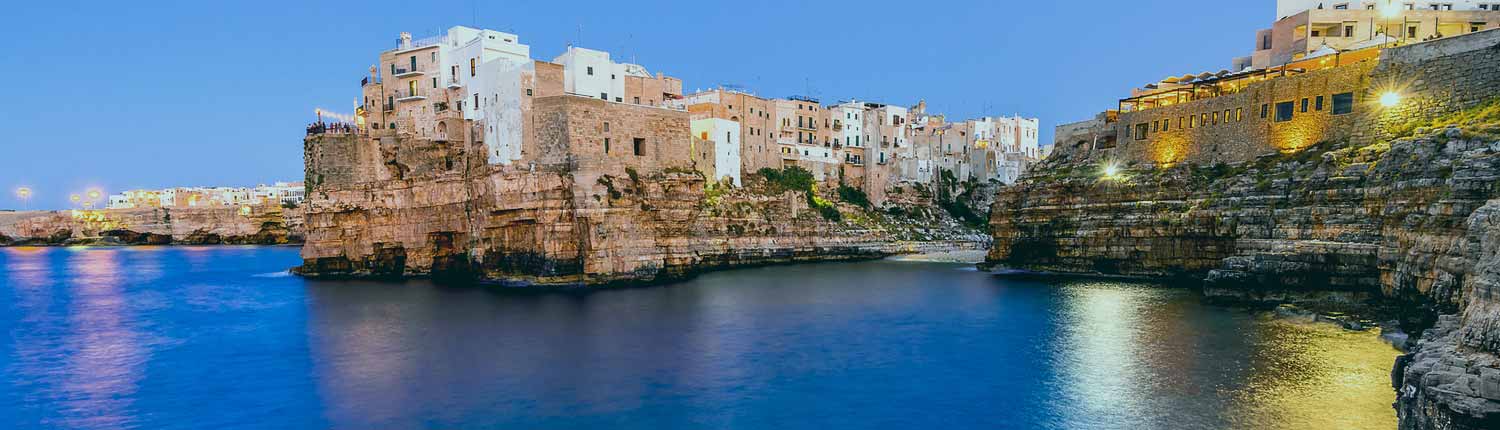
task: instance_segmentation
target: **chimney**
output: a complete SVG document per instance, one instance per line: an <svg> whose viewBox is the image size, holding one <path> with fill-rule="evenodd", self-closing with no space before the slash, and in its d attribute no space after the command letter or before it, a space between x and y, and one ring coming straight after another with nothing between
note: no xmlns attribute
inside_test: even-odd
<svg viewBox="0 0 1500 430"><path fill-rule="evenodd" d="M411 47L412 37L409 32L401 32L399 36L400 40L399 49L408 49Z"/></svg>

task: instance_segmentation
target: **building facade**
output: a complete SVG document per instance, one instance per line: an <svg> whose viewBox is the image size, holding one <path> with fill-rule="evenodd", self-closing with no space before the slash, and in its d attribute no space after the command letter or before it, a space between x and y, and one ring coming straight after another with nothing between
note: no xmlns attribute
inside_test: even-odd
<svg viewBox="0 0 1500 430"><path fill-rule="evenodd" d="M1472 33L1500 27L1500 2L1489 0L1404 1L1398 0L1343 1L1278 0L1276 20L1271 28L1257 31L1253 55L1235 59L1232 71L1272 68L1322 53L1356 50L1380 46L1395 46Z"/></svg>

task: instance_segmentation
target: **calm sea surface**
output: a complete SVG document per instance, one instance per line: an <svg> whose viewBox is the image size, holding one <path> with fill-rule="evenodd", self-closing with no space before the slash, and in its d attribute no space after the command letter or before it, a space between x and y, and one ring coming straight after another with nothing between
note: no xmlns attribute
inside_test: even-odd
<svg viewBox="0 0 1500 430"><path fill-rule="evenodd" d="M1137 284L1086 281L1024 282L997 278L962 265L884 261L775 267L721 272L671 286L580 294L512 294L477 288L436 287L427 283L311 282L284 274L299 259L296 247L169 247L0 249L0 428L80 429L331 428L349 429L708 428L842 429L993 428L1117 429L1156 428L1395 428L1387 373L1397 352L1371 334L1275 319L1258 312L1202 305L1192 291Z"/></svg>

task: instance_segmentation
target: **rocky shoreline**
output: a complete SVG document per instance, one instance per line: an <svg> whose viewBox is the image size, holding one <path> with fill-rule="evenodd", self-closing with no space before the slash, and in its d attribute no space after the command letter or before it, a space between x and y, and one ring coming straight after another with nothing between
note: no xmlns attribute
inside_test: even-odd
<svg viewBox="0 0 1500 430"><path fill-rule="evenodd" d="M0 246L149 246L172 245L279 245L303 243L302 212L296 209L267 205L261 206L171 209L158 208L84 211L44 211L0 213Z"/></svg>
<svg viewBox="0 0 1500 430"><path fill-rule="evenodd" d="M1327 144L1297 154L1268 156L1238 165L1127 168L1121 180L1101 180L1097 164L1054 162L999 196L990 225L996 238L985 267L1064 273L1187 279L1201 282L1206 298L1241 303L1288 303L1327 306L1367 306L1394 309L1404 333L1424 333L1393 371L1403 429L1480 429L1500 426L1500 388L1500 367L1495 359L1500 343L1500 268L1493 268L1500 229L1500 160L1500 126L1487 123L1418 131L1414 136L1368 147Z"/></svg>

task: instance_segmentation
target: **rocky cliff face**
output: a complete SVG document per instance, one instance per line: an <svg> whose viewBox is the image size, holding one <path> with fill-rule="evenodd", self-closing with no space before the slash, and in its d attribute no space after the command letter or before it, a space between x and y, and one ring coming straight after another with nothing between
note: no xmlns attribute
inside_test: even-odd
<svg viewBox="0 0 1500 430"><path fill-rule="evenodd" d="M277 244L300 243L303 235L301 209L285 209L278 206L255 206L247 208L229 207L165 209L161 208L81 211L45 211L0 213L0 245L126 245L209 244Z"/></svg>
<svg viewBox="0 0 1500 430"><path fill-rule="evenodd" d="M425 166L401 169L399 174L342 174L340 181L330 181L333 171L359 172L367 167L329 169L327 165L358 157L328 156L330 151L354 154L375 153L361 148L381 145L366 138L317 136L308 139L309 183L315 184L307 206L307 242L303 249L304 265L297 270L306 276L363 277L429 276L521 285L570 286L655 282L686 276L699 271L739 266L878 257L935 245L905 240L934 238L910 233L913 225L933 224L943 213L895 214L840 203L834 190L820 190L818 201L837 208L837 215L816 208L803 191L775 191L753 175L743 190L710 183L695 171L669 168L643 172L627 166L560 164L490 165L473 156L483 152L460 145L423 154L388 151L376 165ZM419 141L385 145L400 148L427 147ZM936 235L964 240L963 235Z"/></svg>
<svg viewBox="0 0 1500 430"><path fill-rule="evenodd" d="M1052 162L1014 187L1000 192L990 225L995 241L986 262L992 267L1056 272L1203 279L1207 296L1251 301L1386 304L1398 307L1408 328L1430 327L1437 315L1446 315L1396 370L1403 429L1493 428L1500 406L1500 391L1486 389L1500 383L1495 339L1500 337L1500 297L1495 294L1500 273L1489 267L1497 260L1491 238L1500 196L1500 126L1470 121L1467 125L1417 130L1414 137L1360 147L1327 143L1290 155L1269 155L1244 164L1131 169L1111 178L1097 162Z"/></svg>

